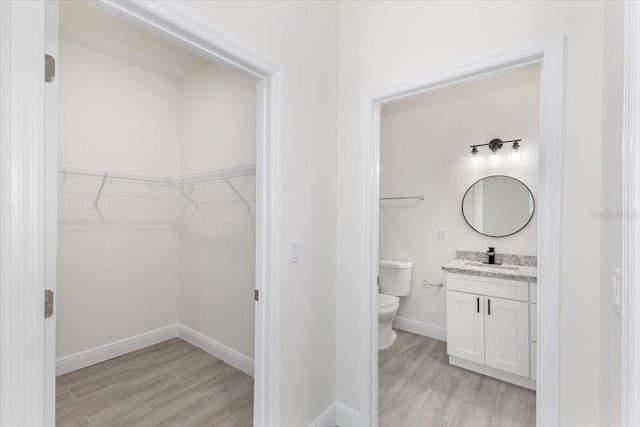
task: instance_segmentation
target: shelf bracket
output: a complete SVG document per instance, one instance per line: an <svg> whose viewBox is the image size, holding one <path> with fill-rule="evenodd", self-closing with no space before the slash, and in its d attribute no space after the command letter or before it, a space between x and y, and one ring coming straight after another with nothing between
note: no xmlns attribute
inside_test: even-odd
<svg viewBox="0 0 640 427"><path fill-rule="evenodd" d="M108 177L108 173L105 172L105 173L98 192L94 202L94 208L97 209L98 207L98 202L102 192L105 184Z"/></svg>
<svg viewBox="0 0 640 427"><path fill-rule="evenodd" d="M196 213L199 209L199 207L187 193L177 184L172 180L168 180L184 197L195 209Z"/></svg>
<svg viewBox="0 0 640 427"><path fill-rule="evenodd" d="M219 173L221 176L226 182L232 190L246 207L248 211L252 229L252 232L255 239L255 227L253 219L252 212L250 206L225 175L220 169Z"/></svg>

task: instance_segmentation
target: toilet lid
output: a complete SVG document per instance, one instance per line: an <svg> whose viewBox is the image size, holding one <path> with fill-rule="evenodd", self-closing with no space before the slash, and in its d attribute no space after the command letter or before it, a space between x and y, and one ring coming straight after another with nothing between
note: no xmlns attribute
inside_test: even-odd
<svg viewBox="0 0 640 427"><path fill-rule="evenodd" d="M398 302L399 298L395 296L383 294L378 293L378 307L381 308L391 307L392 306Z"/></svg>

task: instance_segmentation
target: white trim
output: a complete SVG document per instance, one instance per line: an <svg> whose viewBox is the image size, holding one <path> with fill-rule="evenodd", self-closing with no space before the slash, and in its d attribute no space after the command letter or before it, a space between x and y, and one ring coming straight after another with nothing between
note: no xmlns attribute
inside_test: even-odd
<svg viewBox="0 0 640 427"><path fill-rule="evenodd" d="M58 144L58 116L57 112L58 98L58 79L54 78L51 82L45 83L45 122L44 127L45 137L45 166L46 182L54 182L57 178ZM58 196L57 187L45 184L46 197L45 236L46 251L45 260L45 280L44 287L54 293L54 303L57 298L57 242L58 238L57 219L57 200ZM55 427L55 420L45 414L55 413L56 384L55 380L56 370L56 338L57 310L54 309L53 317L45 321L44 366L44 381L45 427ZM45 2L45 52L58 59L58 4L54 2Z"/></svg>
<svg viewBox="0 0 640 427"><path fill-rule="evenodd" d="M445 327L405 318L397 317L393 321L393 327L400 330L436 339L442 341L447 341L447 331Z"/></svg>
<svg viewBox="0 0 640 427"><path fill-rule="evenodd" d="M61 375L87 367L167 340L178 337L214 356L233 367L253 376L254 372L254 360L247 356L201 333L181 324L175 324L144 333L113 342L57 359L56 364L56 375Z"/></svg>
<svg viewBox="0 0 640 427"><path fill-rule="evenodd" d="M640 213L640 124L637 119L640 112L640 5L634 1L625 1L624 63L623 140L623 213L623 225L622 328L622 392L622 426L629 427L640 425L640 273L638 261L640 254L640 227L637 226Z"/></svg>
<svg viewBox="0 0 640 427"><path fill-rule="evenodd" d="M44 30L45 8L44 2L1 1L0 9L0 237L0 339L0 426L40 426L45 424L44 373L44 318L43 314L45 273L45 207L44 80L43 75L45 34Z"/></svg>
<svg viewBox="0 0 640 427"><path fill-rule="evenodd" d="M151 0L134 1L130 0L86 0L103 9L113 13L125 20L150 31L181 46L215 62L232 68L257 80L267 78L279 71L279 66L238 43L232 37L215 30L179 9L170 2L159 2Z"/></svg>
<svg viewBox="0 0 640 427"><path fill-rule="evenodd" d="M71 372L138 350L178 336L179 330L179 325L175 324L144 333L90 349L57 359L56 364L56 375L62 375Z"/></svg>
<svg viewBox="0 0 640 427"><path fill-rule="evenodd" d="M261 300L256 304L255 319L255 347L254 424L258 427L279 425L279 357L278 314L279 310L277 257L280 252L277 232L279 228L280 178L279 172L282 111L282 72L280 66L237 43L232 37L215 31L174 6L171 2L120 0L87 0L95 5L109 11L134 24L140 26L211 60L231 67L256 80L258 89L256 175L256 289L260 290ZM32 156L24 169L29 176L35 178L38 172L33 165L37 165L36 157ZM35 53L33 49L20 45L20 51ZM25 412L34 412L33 404L21 409ZM37 114L33 114L21 124L37 119ZM42 67L38 67L39 82L42 81ZM55 415L47 410L46 418L52 419ZM22 308L20 301L16 299L16 309ZM12 425L30 425L34 423L13 423ZM44 204L37 209L44 215ZM49 180L47 185L56 185L56 181ZM40 37L41 42L44 37L35 33L32 37ZM28 231L36 231L36 227L29 227ZM32 84L31 91L40 86ZM31 24L28 31L32 31L35 24ZM29 104L28 108L36 108L35 104ZM39 301L37 306L40 310L43 304ZM55 255L49 249L47 256ZM43 244L37 253L44 251ZM37 124L29 129L39 129ZM26 261L37 258L35 254ZM43 55L39 54L38 58L42 62ZM39 21L41 27L44 19Z"/></svg>
<svg viewBox="0 0 640 427"><path fill-rule="evenodd" d="M179 325L178 332L178 336L182 339L198 347L233 367L253 377L254 375L254 360L247 356L203 334L183 325Z"/></svg>
<svg viewBox="0 0 640 427"><path fill-rule="evenodd" d="M530 378L525 377L477 363L453 356L449 356L449 362L451 365L456 366L473 371L510 383L532 390L536 390L536 381Z"/></svg>
<svg viewBox="0 0 640 427"><path fill-rule="evenodd" d="M336 403L334 402L328 407L315 419L309 424L309 427L335 427L337 423L336 418Z"/></svg>
<svg viewBox="0 0 640 427"><path fill-rule="evenodd" d="M344 405L339 402L336 402L336 425L340 427L356 427L361 425L358 412L353 409L348 407Z"/></svg>
<svg viewBox="0 0 640 427"><path fill-rule="evenodd" d="M539 288L538 387L537 420L538 426L557 427L559 422L559 318L561 199L562 165L564 73L564 35L556 35L477 58L393 85L364 97L363 104L366 145L366 154L363 158L365 174L361 193L364 216L360 229L362 246L369 249L359 264L360 289L363 305L360 309L363 314L362 323L366 331L362 336L360 359L362 363L361 373L362 425L377 425L377 403L377 311L374 283L376 275L378 228L380 109L383 105L433 90L541 64L539 172L538 256L538 281L546 285Z"/></svg>
<svg viewBox="0 0 640 427"><path fill-rule="evenodd" d="M309 427L356 427L360 425L359 417L357 411L344 405L339 402L335 402L326 409L313 421L309 425Z"/></svg>

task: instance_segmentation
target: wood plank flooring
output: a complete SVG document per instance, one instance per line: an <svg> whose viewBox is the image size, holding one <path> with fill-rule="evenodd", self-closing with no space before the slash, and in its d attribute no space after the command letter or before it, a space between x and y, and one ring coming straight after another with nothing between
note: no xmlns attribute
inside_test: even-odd
<svg viewBox="0 0 640 427"><path fill-rule="evenodd" d="M536 395L533 391L448 364L445 342L397 330L398 339L391 348L379 352L379 426L384 427L514 427L535 426L535 415Z"/></svg>
<svg viewBox="0 0 640 427"><path fill-rule="evenodd" d="M57 378L57 427L89 426L151 426L244 427L253 426L253 379L247 375L196 347L176 338L61 376ZM449 365L446 354L446 343L429 338L398 331L398 340L390 349L379 352L379 402L381 427L480 427L535 426L535 392L479 374Z"/></svg>
<svg viewBox="0 0 640 427"><path fill-rule="evenodd" d="M251 377L179 338L176 338L58 377L56 387L56 425L60 427L91 426L113 426L248 427L253 425L253 381Z"/></svg>

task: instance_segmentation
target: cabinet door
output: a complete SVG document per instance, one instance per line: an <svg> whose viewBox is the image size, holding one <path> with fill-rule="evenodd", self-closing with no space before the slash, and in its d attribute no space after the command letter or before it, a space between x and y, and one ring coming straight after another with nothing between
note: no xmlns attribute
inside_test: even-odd
<svg viewBox="0 0 640 427"><path fill-rule="evenodd" d="M484 363L484 303L485 297L477 295L452 291L447 291L447 350L449 355L457 357L478 363Z"/></svg>
<svg viewBox="0 0 640 427"><path fill-rule="evenodd" d="M523 376L529 376L529 344L528 303L485 296L485 365Z"/></svg>

